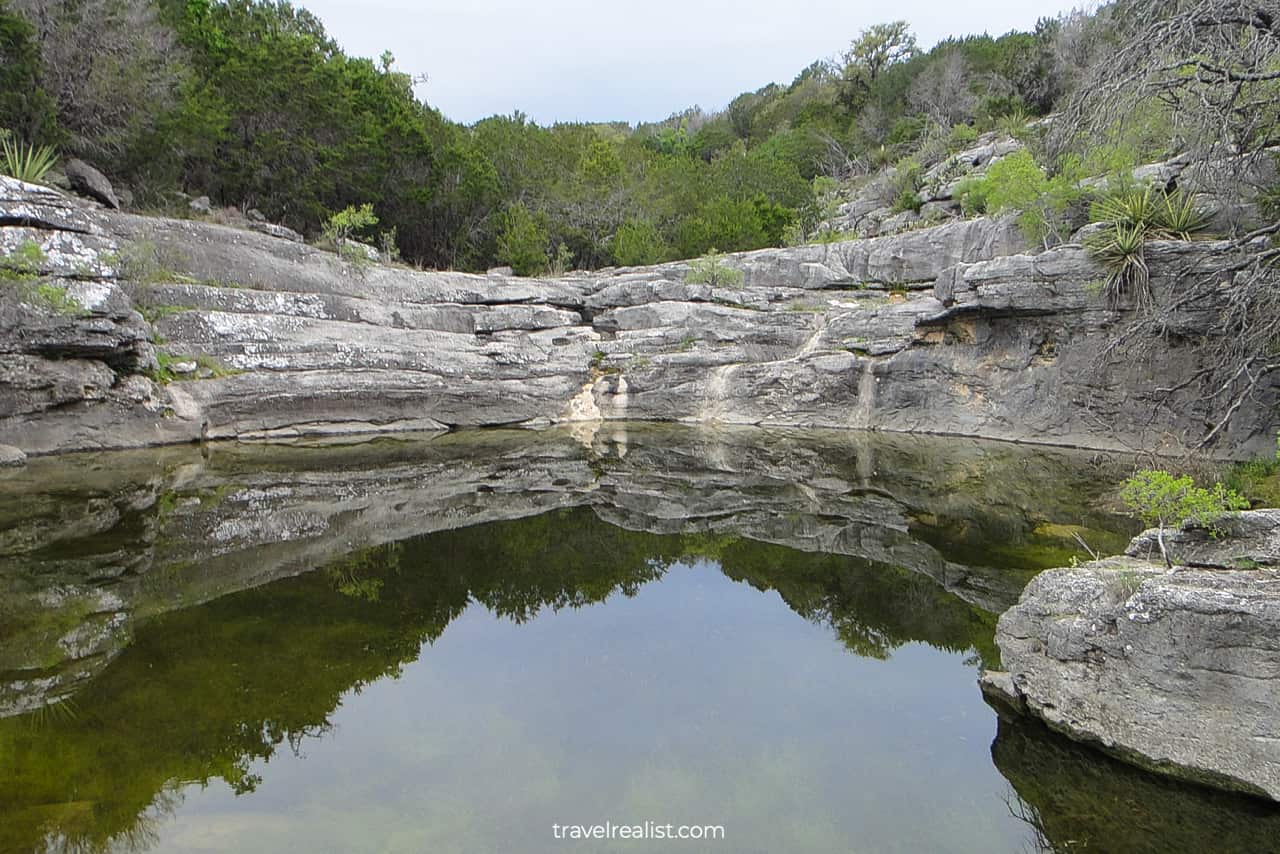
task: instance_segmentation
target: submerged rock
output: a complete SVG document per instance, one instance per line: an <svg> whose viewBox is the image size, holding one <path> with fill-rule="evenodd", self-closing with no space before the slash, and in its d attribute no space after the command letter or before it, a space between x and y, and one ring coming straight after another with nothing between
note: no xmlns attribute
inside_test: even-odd
<svg viewBox="0 0 1280 854"><path fill-rule="evenodd" d="M1166 571L1162 563L1128 556L1046 571L1029 584L1018 603L1000 618L996 637L1005 673L986 673L983 689L1047 723L1051 728L1154 772L1280 801L1280 577L1273 569L1280 543L1280 510L1245 512L1220 524L1225 535L1215 539L1192 527L1167 538L1174 554L1194 561L1195 566ZM1130 554L1147 554L1152 531L1134 539Z"/></svg>

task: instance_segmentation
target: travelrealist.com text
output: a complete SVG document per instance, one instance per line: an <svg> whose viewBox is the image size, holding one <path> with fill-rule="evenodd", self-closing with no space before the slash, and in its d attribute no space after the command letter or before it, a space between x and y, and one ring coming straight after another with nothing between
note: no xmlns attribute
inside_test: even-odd
<svg viewBox="0 0 1280 854"><path fill-rule="evenodd" d="M587 839L682 840L724 840L726 831L722 825L677 825L646 821L639 824L606 822L602 824L583 825L571 824L552 824L554 839L583 840Z"/></svg>

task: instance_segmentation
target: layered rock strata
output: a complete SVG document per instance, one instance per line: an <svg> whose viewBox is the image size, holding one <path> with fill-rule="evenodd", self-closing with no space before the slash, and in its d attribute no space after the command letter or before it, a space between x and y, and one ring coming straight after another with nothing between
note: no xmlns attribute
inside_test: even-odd
<svg viewBox="0 0 1280 854"><path fill-rule="evenodd" d="M30 454L151 445L213 438L373 432L622 419L924 431L1113 449L1179 447L1217 417L1186 353L1215 317L1216 306L1200 305L1175 319L1176 329L1137 361L1097 362L1127 313L1107 310L1094 292L1101 274L1078 245L1030 255L1011 221L957 220L892 236L732 255L724 262L744 273L736 288L691 283L684 263L535 280L348 263L305 244L211 223L138 217L86 206L48 190L0 178L0 250L17 259L39 249L38 270L11 270L0 293L0 441ZM1277 388L1267 385L1241 408L1218 446L1241 455L1272 441ZM1152 243L1148 253L1158 300L1177 288L1176 273L1188 260L1213 265L1218 243Z"/></svg>

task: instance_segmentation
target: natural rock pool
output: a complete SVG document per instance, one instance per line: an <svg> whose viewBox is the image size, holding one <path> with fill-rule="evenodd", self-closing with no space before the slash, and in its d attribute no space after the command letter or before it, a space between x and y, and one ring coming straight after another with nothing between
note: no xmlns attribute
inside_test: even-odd
<svg viewBox="0 0 1280 854"><path fill-rule="evenodd" d="M1153 778L987 707L975 683L981 666L995 662L994 621L1037 570L1070 561L1077 534L1102 552L1122 549L1134 526L1110 510L1114 487L1133 461L1107 455L956 439L811 431L701 430L618 424L596 431L496 431L388 438L358 444L216 445L41 459L0 477L0 851L785 851L1266 850L1280 840L1280 815L1258 803ZM722 825L723 841L558 840L552 825Z"/></svg>

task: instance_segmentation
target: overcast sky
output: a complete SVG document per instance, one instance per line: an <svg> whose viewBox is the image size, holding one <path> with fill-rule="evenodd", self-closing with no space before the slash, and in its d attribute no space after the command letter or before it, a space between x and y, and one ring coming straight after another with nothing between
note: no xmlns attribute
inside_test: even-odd
<svg viewBox="0 0 1280 854"><path fill-rule="evenodd" d="M774 82L788 82L813 60L838 54L864 26L897 18L909 20L922 46L928 47L945 36L1032 28L1039 17L1058 14L1071 0L899 0L887 3L839 0L536 0L294 0L321 17L328 31L348 53L375 58L390 49L400 70L430 77L417 93L452 119L468 123L493 114L508 114L518 108L542 125L557 121L654 121L695 104L717 110L738 94Z"/></svg>

